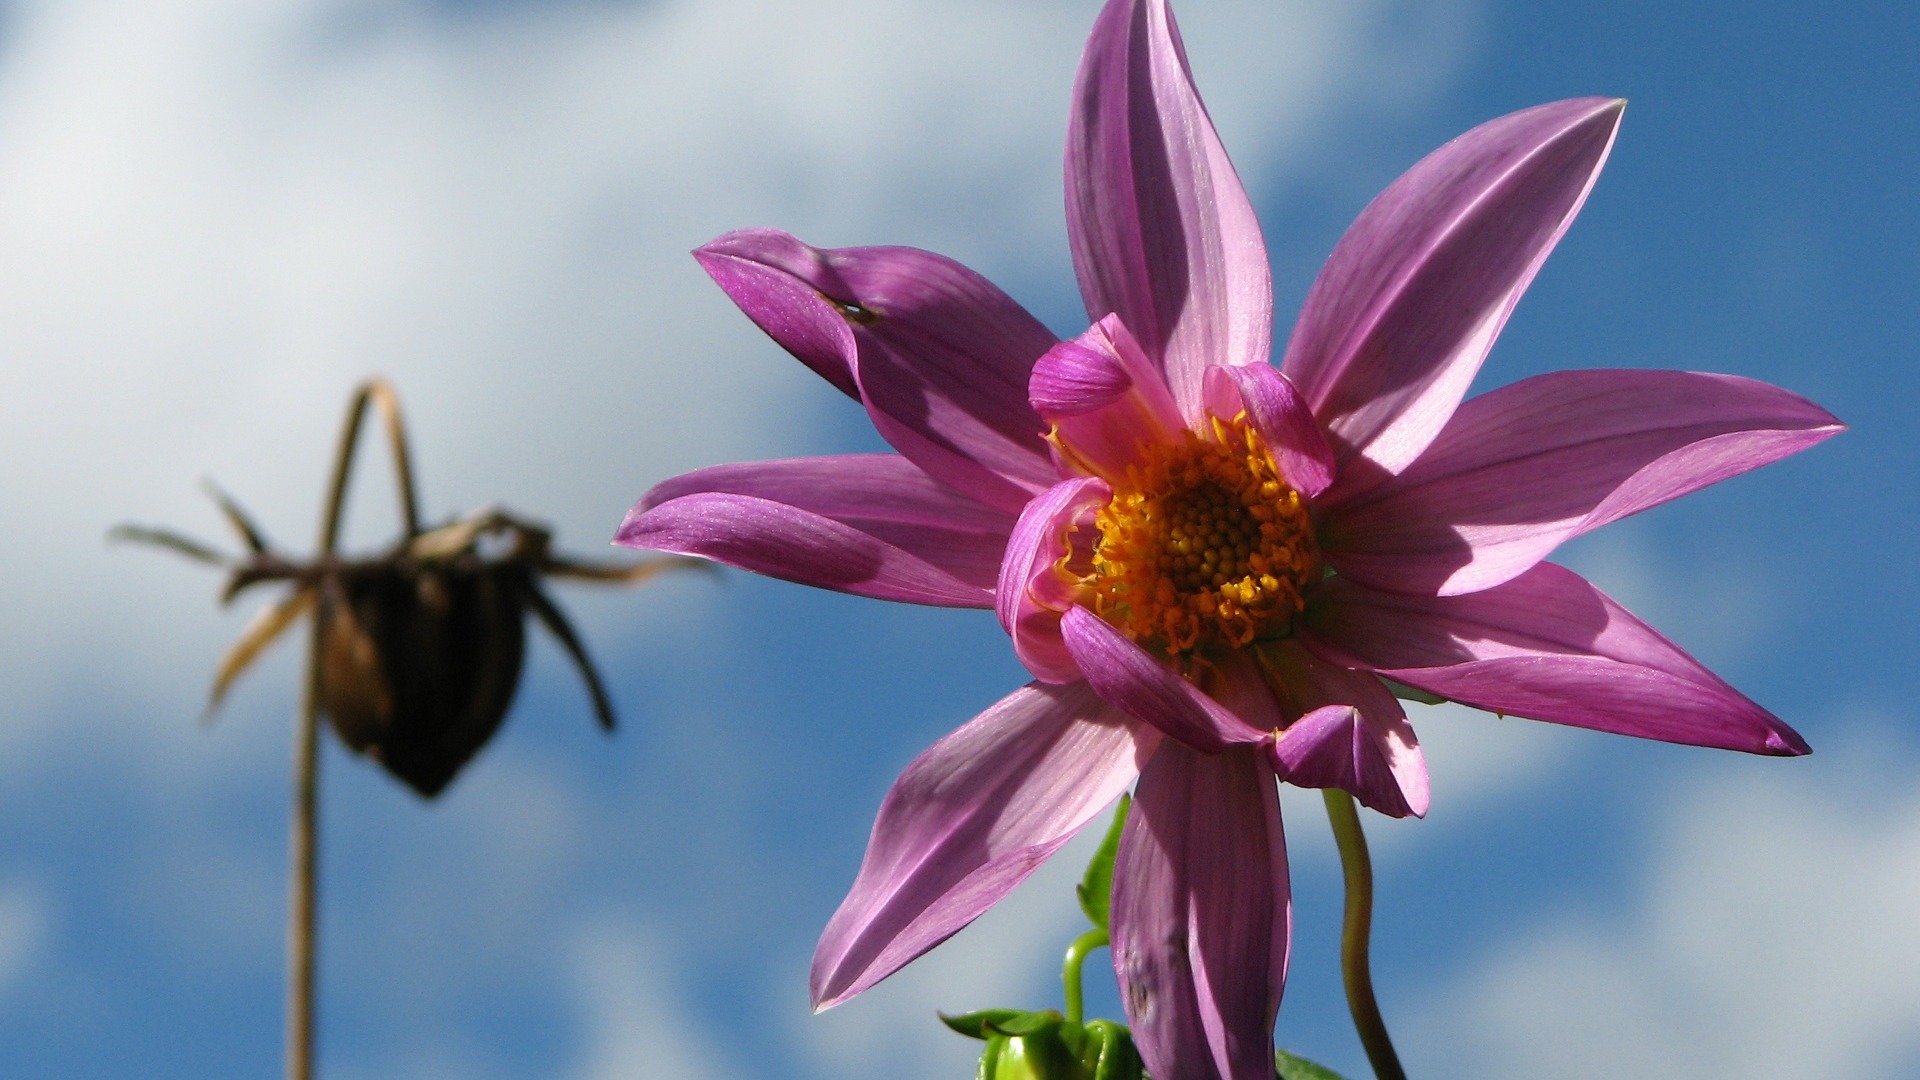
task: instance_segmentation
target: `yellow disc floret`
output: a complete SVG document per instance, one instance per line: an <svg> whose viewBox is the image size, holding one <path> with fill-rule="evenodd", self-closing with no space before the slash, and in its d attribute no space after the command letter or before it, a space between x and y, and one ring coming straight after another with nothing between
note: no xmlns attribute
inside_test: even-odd
<svg viewBox="0 0 1920 1080"><path fill-rule="evenodd" d="M1304 498L1283 479L1266 445L1242 414L1229 420L1212 418L1205 436L1189 432L1180 446L1148 445L1095 519L1097 537L1090 580L1096 612L1132 639L1177 659L1215 647L1240 648L1263 636L1283 633L1301 608L1303 590L1320 575L1320 560Z"/></svg>

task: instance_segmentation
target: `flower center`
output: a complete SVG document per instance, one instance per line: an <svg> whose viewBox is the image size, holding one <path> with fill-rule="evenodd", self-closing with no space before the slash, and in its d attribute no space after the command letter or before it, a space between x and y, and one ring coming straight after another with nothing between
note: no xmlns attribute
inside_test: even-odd
<svg viewBox="0 0 1920 1080"><path fill-rule="evenodd" d="M1098 532L1091 578L1096 613L1135 641L1178 657L1211 647L1242 648L1265 634L1283 632L1302 607L1302 593L1320 574L1321 562L1304 499L1282 478L1264 441L1242 415L1229 420L1211 418L1209 438L1188 432L1181 446L1148 445L1094 521Z"/></svg>

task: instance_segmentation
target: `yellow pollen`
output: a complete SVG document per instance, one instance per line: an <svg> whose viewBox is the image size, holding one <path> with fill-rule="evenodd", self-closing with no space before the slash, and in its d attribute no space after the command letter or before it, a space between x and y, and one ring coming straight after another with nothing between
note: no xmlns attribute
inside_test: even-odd
<svg viewBox="0 0 1920 1080"><path fill-rule="evenodd" d="M1303 590L1320 575L1320 559L1304 499L1282 479L1265 444L1241 414L1227 421L1213 417L1207 437L1188 432L1181 446L1148 445L1095 519L1097 535L1090 578L1096 612L1132 639L1177 659L1210 648L1241 648L1264 635L1283 632L1301 608Z"/></svg>

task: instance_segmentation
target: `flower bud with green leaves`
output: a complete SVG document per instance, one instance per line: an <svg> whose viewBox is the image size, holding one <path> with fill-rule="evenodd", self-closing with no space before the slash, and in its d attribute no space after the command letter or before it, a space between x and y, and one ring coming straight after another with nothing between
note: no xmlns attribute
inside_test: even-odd
<svg viewBox="0 0 1920 1080"><path fill-rule="evenodd" d="M995 1008L955 1017L940 1017L952 1030L986 1042L976 1080L1146 1080L1146 1073L1126 1026L1100 1019L1084 1024L1067 1019L1057 1011L1025 1012Z"/></svg>
<svg viewBox="0 0 1920 1080"><path fill-rule="evenodd" d="M1084 1021L1081 970L1090 951L1108 944L1114 862L1130 813L1132 798L1122 795L1107 833L1076 888L1077 899L1093 928L1076 939L1067 949L1062 975L1066 1001L1066 1013L1050 1010L1032 1012L1010 1009L988 1009L956 1016L941 1015L941 1020L953 1031L986 1042L975 1080L1150 1080L1128 1026L1104 1019ZM1275 1080L1343 1080L1337 1073L1280 1049L1275 1058Z"/></svg>

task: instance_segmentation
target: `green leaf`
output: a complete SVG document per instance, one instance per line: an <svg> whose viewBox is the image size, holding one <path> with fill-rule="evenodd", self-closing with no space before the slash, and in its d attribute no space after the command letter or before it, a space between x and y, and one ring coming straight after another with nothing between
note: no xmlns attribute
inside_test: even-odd
<svg viewBox="0 0 1920 1080"><path fill-rule="evenodd" d="M1284 1050L1276 1050L1276 1069L1279 1080L1345 1080L1339 1074L1328 1068L1289 1053Z"/></svg>
<svg viewBox="0 0 1920 1080"><path fill-rule="evenodd" d="M1051 1009L1037 1012L1014 1013L1006 1018L989 1021L993 1030L1000 1033L1021 1038L1029 1038L1055 1031L1064 1024L1064 1017L1058 1012Z"/></svg>
<svg viewBox="0 0 1920 1080"><path fill-rule="evenodd" d="M942 1013L937 1014L943 1023L955 1032L976 1039L986 1039L1003 1024L1026 1014L1022 1010L1006 1009L989 1009L953 1016Z"/></svg>
<svg viewBox="0 0 1920 1080"><path fill-rule="evenodd" d="M1082 881L1076 890L1081 907L1095 927L1104 930L1110 929L1109 919L1114 861L1131 801L1130 796L1122 795L1107 834L1089 864Z"/></svg>

